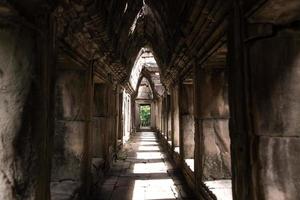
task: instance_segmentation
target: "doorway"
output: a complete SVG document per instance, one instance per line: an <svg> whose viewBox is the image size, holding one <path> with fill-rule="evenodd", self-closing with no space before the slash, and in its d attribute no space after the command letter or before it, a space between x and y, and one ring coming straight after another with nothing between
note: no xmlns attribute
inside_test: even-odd
<svg viewBox="0 0 300 200"><path fill-rule="evenodd" d="M144 128L150 128L151 126L151 108L150 104L146 104L144 105L140 105L139 111L140 123L140 128L146 129Z"/></svg>

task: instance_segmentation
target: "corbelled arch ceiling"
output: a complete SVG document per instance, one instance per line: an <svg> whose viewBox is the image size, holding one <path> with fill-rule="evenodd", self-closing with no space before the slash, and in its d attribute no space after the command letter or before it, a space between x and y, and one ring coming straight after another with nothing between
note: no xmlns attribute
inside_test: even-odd
<svg viewBox="0 0 300 200"><path fill-rule="evenodd" d="M155 97L163 95L165 91L165 87L162 84L160 78L161 71L157 63L151 50L151 49L145 47L141 49L137 57L131 72L129 82L131 86L134 91L132 96L137 96L134 94L136 94L143 78L146 78L151 86L153 92Z"/></svg>
<svg viewBox="0 0 300 200"><path fill-rule="evenodd" d="M215 0L29 0L25 1L11 0L10 2L15 5L22 16L34 21L38 21L38 17L54 10L54 16L57 26L55 35L57 35L61 51L89 66L91 60L95 61L95 71L98 76L107 76L112 81L116 81L124 85L127 81L135 59L140 49L145 46L151 47L154 55L162 71L161 76L162 82L168 87L177 79L188 75L193 65L202 66L209 66L214 64L209 62L214 60L214 56L224 63L224 51L226 54L226 37L227 17L233 1ZM277 7L284 4L284 0L243 0L243 8L250 23L275 23L273 19L279 19L279 24L299 17L299 12L292 7L299 4L299 0L293 0L289 7L278 13ZM130 33L134 22L136 27L134 31Z"/></svg>
<svg viewBox="0 0 300 200"><path fill-rule="evenodd" d="M195 62L203 62L207 59L207 55L211 55L226 43L225 28L227 24L226 18L230 5L227 1L217 0L198 0L192 1L170 0L159 1L157 0L133 0L129 1L121 0L88 0L84 1L74 0L63 0L55 11L58 27L57 34L63 50L72 49L75 57L79 57L85 59L87 64L90 60L94 60L96 71L100 74L109 74L112 80L125 84L128 80L136 58L141 48L147 46L151 48L161 70L161 79L164 85L168 86L172 84L174 80L183 75L192 67Z"/></svg>

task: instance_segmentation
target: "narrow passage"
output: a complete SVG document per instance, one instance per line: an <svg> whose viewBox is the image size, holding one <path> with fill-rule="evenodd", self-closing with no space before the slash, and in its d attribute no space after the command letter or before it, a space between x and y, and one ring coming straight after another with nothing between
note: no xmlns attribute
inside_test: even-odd
<svg viewBox="0 0 300 200"><path fill-rule="evenodd" d="M171 164L168 160L166 154L162 151L154 132L138 132L124 147L122 153L118 157L117 163L115 163L103 184L99 195L99 199L104 200L149 200L188 199L196 199L187 186L182 176Z"/></svg>

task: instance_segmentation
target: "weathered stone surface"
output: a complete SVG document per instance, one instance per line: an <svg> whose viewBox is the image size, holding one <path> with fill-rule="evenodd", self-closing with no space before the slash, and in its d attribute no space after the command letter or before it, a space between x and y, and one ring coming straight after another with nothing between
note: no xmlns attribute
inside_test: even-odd
<svg viewBox="0 0 300 200"><path fill-rule="evenodd" d="M56 84L56 102L55 106L56 110L56 117L53 152L51 182L52 182L51 189L51 194L57 194L66 187L65 180L69 180L74 182L72 189L68 195L77 195L79 189L75 187L81 185L83 171L85 159L85 149L84 145L87 128L86 115L87 103L87 99L85 95L87 91L87 85L85 77L85 71L75 70L59 70L59 75ZM58 184L54 184L55 182L59 182Z"/></svg>
<svg viewBox="0 0 300 200"><path fill-rule="evenodd" d="M94 109L93 113L94 117L104 117L108 116L108 105L110 101L109 102L108 98L103 98L106 97L108 93L107 94L108 87L104 84L95 84L94 89Z"/></svg>
<svg viewBox="0 0 300 200"><path fill-rule="evenodd" d="M102 118L98 117L93 119L93 139L92 143L93 147L93 156L95 157L102 158L106 155L104 153L105 145L105 133L107 125L107 119L103 117Z"/></svg>
<svg viewBox="0 0 300 200"><path fill-rule="evenodd" d="M300 74L300 32L287 30L279 33L278 35L267 39L259 40L250 46L250 54L251 76L253 116L255 130L255 134L262 135L283 136L300 136L299 130L300 128L300 96L299 92Z"/></svg>
<svg viewBox="0 0 300 200"><path fill-rule="evenodd" d="M202 122L203 132L203 142L204 146L203 159L203 180L210 180L227 179L231 179L231 167L230 144L229 131L228 124L228 120L206 120Z"/></svg>
<svg viewBox="0 0 300 200"><path fill-rule="evenodd" d="M56 118L58 119L69 120L73 121L74 120L85 120L85 111L84 109L86 105L86 86L87 88L85 77L85 71L75 70L59 70L59 75L56 82Z"/></svg>
<svg viewBox="0 0 300 200"><path fill-rule="evenodd" d="M172 123L173 129L174 145L175 147L179 147L180 143L179 139L180 137L180 118L179 101L179 87L178 85L173 89L172 98L172 119L173 125Z"/></svg>
<svg viewBox="0 0 300 200"><path fill-rule="evenodd" d="M102 158L93 158L92 161L92 165L91 169L92 179L94 189L96 189L101 186L100 184L104 177L105 165L105 160Z"/></svg>
<svg viewBox="0 0 300 200"><path fill-rule="evenodd" d="M299 15L300 9L300 2L297 0L291 0L288 2L285 0L274 0L272 1L268 1L262 6L250 17L250 21L252 22L261 23L284 24L290 23L297 20L300 20L300 13Z"/></svg>
<svg viewBox="0 0 300 200"><path fill-rule="evenodd" d="M85 122L57 122L56 125L55 136L56 140L54 146L54 152L52 166L52 181L58 181L67 179L68 180L73 180L80 181L80 177L84 151L84 141L85 129L86 127Z"/></svg>
<svg viewBox="0 0 300 200"><path fill-rule="evenodd" d="M198 102L200 106L199 115L200 118L226 118L229 116L228 93L228 87L226 74L224 69L204 69L199 73L200 77L201 90L197 91L197 95L199 95L199 99L201 99L201 102Z"/></svg>
<svg viewBox="0 0 300 200"><path fill-rule="evenodd" d="M35 68L34 63L35 58L34 53L35 48L34 35L29 31L18 25L3 24L1 20L0 27L0 164L0 200L34 199L37 180L38 168L36 164L38 157L38 142L36 142L37 135L33 132L34 126L32 113L33 109L30 96L31 88L34 77Z"/></svg>
<svg viewBox="0 0 300 200"><path fill-rule="evenodd" d="M80 185L77 181L69 180L62 180L64 181L56 182L52 182L51 185L51 200L64 200L77 199L78 197L79 192L78 187L79 189Z"/></svg>
<svg viewBox="0 0 300 200"><path fill-rule="evenodd" d="M193 84L183 84L181 85L180 98L180 110L181 114L190 114L192 115L194 111L194 103L193 88Z"/></svg>
<svg viewBox="0 0 300 200"><path fill-rule="evenodd" d="M183 115L185 116L181 116L181 131L183 135L183 141L185 158L194 158L194 148L195 144L194 137L195 132L194 121L194 117L191 115Z"/></svg>
<svg viewBox="0 0 300 200"><path fill-rule="evenodd" d="M259 150L256 161L254 162L255 176L253 176L253 181L256 185L255 189L257 189L256 198L254 199L261 200L269 200L273 199L280 200L291 200L300 199L300 195L299 191L300 185L299 179L300 181L300 159L299 155L300 149L300 139L296 137L288 137L284 138L278 137L271 137L259 136L257 146L252 147Z"/></svg>

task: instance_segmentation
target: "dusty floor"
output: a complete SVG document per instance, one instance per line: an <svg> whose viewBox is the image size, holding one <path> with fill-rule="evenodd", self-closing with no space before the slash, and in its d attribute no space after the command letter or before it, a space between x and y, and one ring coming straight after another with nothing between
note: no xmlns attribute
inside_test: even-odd
<svg viewBox="0 0 300 200"><path fill-rule="evenodd" d="M181 174L175 170L167 159L165 154L161 150L161 148L153 132L140 132L133 137L129 143L125 145L123 152L118 156L118 160L104 182L100 194L98 194L97 200L139 200L150 199L154 200L163 199L165 200L170 199L196 199L187 187Z"/></svg>

